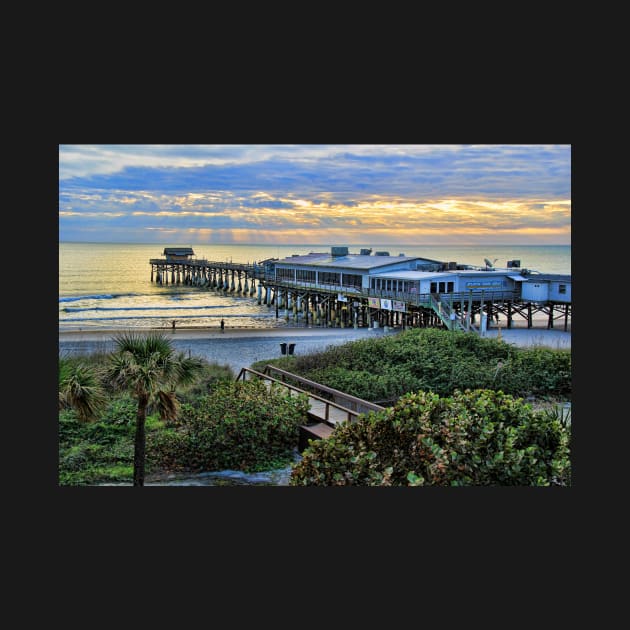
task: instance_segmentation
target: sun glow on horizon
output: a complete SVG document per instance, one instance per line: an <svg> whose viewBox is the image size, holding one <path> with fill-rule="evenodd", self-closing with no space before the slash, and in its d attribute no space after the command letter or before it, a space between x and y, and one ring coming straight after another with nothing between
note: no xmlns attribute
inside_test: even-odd
<svg viewBox="0 0 630 630"><path fill-rule="evenodd" d="M61 145L60 150L59 239L79 240L101 230L112 238L156 239L162 232L181 240L192 237L225 243L318 241L402 243L409 240L424 242L480 242L484 240L542 242L571 242L570 145L311 145Z"/></svg>

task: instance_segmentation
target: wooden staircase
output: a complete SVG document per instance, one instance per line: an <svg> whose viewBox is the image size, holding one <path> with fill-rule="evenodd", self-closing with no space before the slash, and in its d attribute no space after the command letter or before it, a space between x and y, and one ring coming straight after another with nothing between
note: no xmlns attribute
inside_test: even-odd
<svg viewBox="0 0 630 630"><path fill-rule="evenodd" d="M335 426L340 423L356 421L359 415L371 411L380 411L386 409L381 406L297 375L268 364L261 372L248 368L242 368L236 380L248 380L255 378L262 380L269 389L276 385L287 389L290 395L299 393L306 395L309 403L308 423L300 426L300 437L299 448L302 452L308 445L309 440L316 439L326 439L332 434ZM325 394L333 399L324 398Z"/></svg>

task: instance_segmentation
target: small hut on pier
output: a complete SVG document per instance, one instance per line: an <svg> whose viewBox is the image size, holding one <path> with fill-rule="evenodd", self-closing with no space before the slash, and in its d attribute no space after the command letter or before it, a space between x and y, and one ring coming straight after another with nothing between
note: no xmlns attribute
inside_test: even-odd
<svg viewBox="0 0 630 630"><path fill-rule="evenodd" d="M190 247L165 247L162 254L166 257L166 261L170 262L191 261L194 254L194 250Z"/></svg>

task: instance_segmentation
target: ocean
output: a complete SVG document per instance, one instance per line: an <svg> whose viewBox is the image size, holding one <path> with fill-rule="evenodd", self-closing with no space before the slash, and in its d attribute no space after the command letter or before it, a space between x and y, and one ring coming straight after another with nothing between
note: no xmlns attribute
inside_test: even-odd
<svg viewBox="0 0 630 630"><path fill-rule="evenodd" d="M330 245L226 245L86 243L64 242L59 244L59 331L80 330L85 331L160 328L170 328L174 319L179 327L219 327L222 318L230 328L279 328L287 325L283 317L275 318L275 308L257 304L256 296L244 297L224 296L210 289L178 285L159 285L150 281L151 267L148 259L162 257L164 247L193 246L196 258L239 263L257 262L270 258L282 258L296 254L330 251ZM378 245L349 246L350 253L358 253L361 248L370 248L374 251L387 251L392 255L420 256L436 260L483 266L486 257L498 267L505 267L508 260L520 259L521 267L544 273L571 274L571 245L498 245L492 246L454 245L450 246Z"/></svg>

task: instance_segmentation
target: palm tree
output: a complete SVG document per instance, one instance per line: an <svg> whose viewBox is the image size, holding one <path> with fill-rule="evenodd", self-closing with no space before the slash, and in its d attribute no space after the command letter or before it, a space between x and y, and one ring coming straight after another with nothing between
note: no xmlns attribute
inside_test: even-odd
<svg viewBox="0 0 630 630"><path fill-rule="evenodd" d="M106 399L97 373L92 367L78 363L72 362L67 358L59 357L59 410L66 408L72 408L76 410L81 422L85 422L95 419L98 413L102 408Z"/></svg>
<svg viewBox="0 0 630 630"><path fill-rule="evenodd" d="M175 386L192 382L205 363L201 359L188 357L181 353L176 355L169 339L160 333L152 333L144 335L127 332L114 338L117 348L116 352L112 353L106 372L106 379L115 389L129 390L138 401L134 447L134 465L133 486L144 486L145 450L145 427L148 405L155 405L163 419L172 419L176 417L178 409Z"/></svg>

